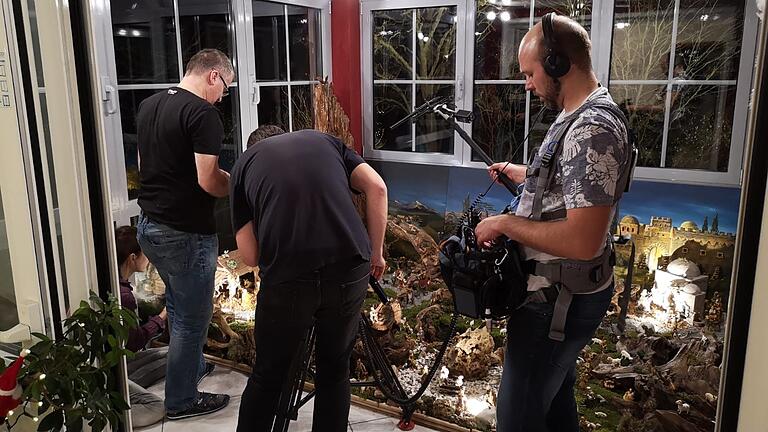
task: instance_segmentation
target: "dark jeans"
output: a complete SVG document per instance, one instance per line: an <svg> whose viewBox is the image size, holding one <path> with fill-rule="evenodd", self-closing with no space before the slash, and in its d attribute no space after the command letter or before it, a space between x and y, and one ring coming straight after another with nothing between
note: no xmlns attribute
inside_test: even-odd
<svg viewBox="0 0 768 432"><path fill-rule="evenodd" d="M367 290L370 263L335 264L291 281L275 284L263 282L257 298L255 317L255 365L242 396L237 430L243 432L270 431L274 421L280 394L287 380L290 367L308 330L314 325L316 338L315 351L315 389L313 431L323 432L346 431L350 404L349 361L358 329L362 304Z"/></svg>
<svg viewBox="0 0 768 432"><path fill-rule="evenodd" d="M161 347L157 348L152 348L137 352L133 358L127 360L127 366L128 378L135 383L144 388L148 388L165 378L167 366L167 361L168 347Z"/></svg>
<svg viewBox="0 0 768 432"><path fill-rule="evenodd" d="M579 424L574 389L576 378L575 362L581 350L590 340L605 315L613 293L613 286L600 292L586 295L575 295L569 309L565 329L566 337L563 342L554 341L548 337L554 304L544 303L530 303L515 313L508 321L504 364L497 404L497 431L502 432L579 432Z"/></svg>
<svg viewBox="0 0 768 432"><path fill-rule="evenodd" d="M183 232L155 222L142 214L137 227L139 243L144 253L155 266L166 287L165 297L170 329L170 339L167 357L167 368L165 388L165 408L172 413L190 409L197 396L197 382L205 367L203 349L213 310L213 292L218 250L217 236Z"/></svg>

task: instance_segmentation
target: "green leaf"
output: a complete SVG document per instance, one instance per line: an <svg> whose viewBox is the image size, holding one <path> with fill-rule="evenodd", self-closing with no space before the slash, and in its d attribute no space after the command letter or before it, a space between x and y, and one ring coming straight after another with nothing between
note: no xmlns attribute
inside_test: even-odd
<svg viewBox="0 0 768 432"><path fill-rule="evenodd" d="M130 406L126 402L121 394L117 392L113 391L108 394L110 394L110 398L117 410L124 411L130 409Z"/></svg>
<svg viewBox="0 0 768 432"><path fill-rule="evenodd" d="M56 410L45 416L40 423L37 430L40 431L57 431L61 430L64 422L63 411L61 410Z"/></svg>
<svg viewBox="0 0 768 432"><path fill-rule="evenodd" d="M43 341L52 340L46 335L41 333L33 332L32 331L31 335Z"/></svg>
<svg viewBox="0 0 768 432"><path fill-rule="evenodd" d="M74 432L83 430L83 416L78 413L69 414L66 424L68 431L72 431Z"/></svg>
<svg viewBox="0 0 768 432"><path fill-rule="evenodd" d="M50 340L44 340L37 343L28 349L36 355L41 357L49 353L54 342Z"/></svg>

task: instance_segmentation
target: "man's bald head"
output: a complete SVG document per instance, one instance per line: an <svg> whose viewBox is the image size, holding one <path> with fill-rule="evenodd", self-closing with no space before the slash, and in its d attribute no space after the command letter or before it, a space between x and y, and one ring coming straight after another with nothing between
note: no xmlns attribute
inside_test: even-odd
<svg viewBox="0 0 768 432"><path fill-rule="evenodd" d="M592 72L591 41L586 30L576 22L568 17L558 15L553 17L554 38L556 42L555 52L568 57L572 65L584 72ZM546 45L544 39L542 23L538 22L522 39L519 50L519 55L523 55L524 50L535 54L542 62L546 55Z"/></svg>

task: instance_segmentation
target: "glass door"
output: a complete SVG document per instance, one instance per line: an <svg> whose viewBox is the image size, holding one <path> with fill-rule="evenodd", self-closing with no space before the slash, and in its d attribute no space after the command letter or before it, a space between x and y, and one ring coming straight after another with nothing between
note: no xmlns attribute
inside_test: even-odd
<svg viewBox="0 0 768 432"><path fill-rule="evenodd" d="M31 188L28 182L25 146L28 127L24 113L24 99L21 89L17 57L12 39L14 33L12 16L6 16L8 11L0 8L0 75L0 130L4 130L3 143L3 156L0 160L0 343L16 343L31 340L30 332L44 332L40 281L37 264L36 243L32 225L33 215L30 198Z"/></svg>
<svg viewBox="0 0 768 432"><path fill-rule="evenodd" d="M247 70L251 91L250 97L243 107L243 111L249 113L250 121L249 127L243 129L243 143L247 142L250 132L261 125L270 124L279 126L286 131L314 128L313 85L323 79L330 78L330 37L329 2L313 0L283 2L253 1L248 0L242 5L247 18L241 57L247 59L247 64L240 63L242 70Z"/></svg>

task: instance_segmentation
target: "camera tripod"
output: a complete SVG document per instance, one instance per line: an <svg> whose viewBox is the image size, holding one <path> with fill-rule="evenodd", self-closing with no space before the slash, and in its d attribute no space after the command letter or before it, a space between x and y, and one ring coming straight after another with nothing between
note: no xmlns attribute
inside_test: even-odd
<svg viewBox="0 0 768 432"><path fill-rule="evenodd" d="M458 315L454 314L448 335L442 346L428 375L417 392L409 398L398 378L393 366L376 340L371 321L365 313L361 312L358 335L362 339L367 362L366 366L373 376L373 380L360 382L356 381L349 383L353 387L378 387L387 398L397 403L401 408L403 414L398 426L402 430L411 430L415 425L412 420L412 416L415 411L415 404L424 392L435 374L455 330L456 322ZM316 336L314 326L308 330L290 367L287 381L280 395L276 417L271 432L287 432L291 420L297 420L299 409L315 396L315 389L311 390L305 395L303 394L305 385L309 379L313 377L312 358ZM383 304L390 302L383 289L375 278L370 277L369 283Z"/></svg>

